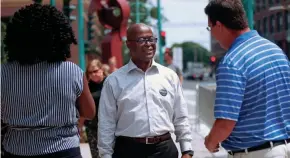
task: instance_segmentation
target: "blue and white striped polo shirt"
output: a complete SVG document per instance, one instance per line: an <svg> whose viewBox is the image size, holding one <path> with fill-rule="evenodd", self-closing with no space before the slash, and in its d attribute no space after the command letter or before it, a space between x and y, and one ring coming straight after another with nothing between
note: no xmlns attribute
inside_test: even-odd
<svg viewBox="0 0 290 158"><path fill-rule="evenodd" d="M76 101L83 89L83 72L78 66L71 62L50 63L44 62L32 65L21 66L16 62L2 64L1 69L1 117L4 123L8 123L11 127L7 132L3 141L4 149L8 152L17 155L22 155L26 156L39 155L57 152L62 150L79 147L80 143L77 125L78 119L78 111L76 107Z"/></svg>
<svg viewBox="0 0 290 158"><path fill-rule="evenodd" d="M270 140L281 140L290 138L290 66L289 61L281 49L273 43L262 37L255 31L250 31L239 36L234 42L218 66L216 75L217 83L216 96L214 112L215 118L227 119L237 121L236 125L231 134L222 144L225 149L234 151L260 145Z"/></svg>

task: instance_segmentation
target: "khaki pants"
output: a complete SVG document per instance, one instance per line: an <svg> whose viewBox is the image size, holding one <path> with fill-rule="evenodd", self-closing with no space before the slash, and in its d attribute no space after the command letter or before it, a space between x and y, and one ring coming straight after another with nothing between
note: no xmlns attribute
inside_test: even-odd
<svg viewBox="0 0 290 158"><path fill-rule="evenodd" d="M262 150L255 151L247 153L239 153L232 155L234 156L230 155L229 154L228 158L290 158L290 143L286 144L288 145L284 144L280 145L275 147Z"/></svg>

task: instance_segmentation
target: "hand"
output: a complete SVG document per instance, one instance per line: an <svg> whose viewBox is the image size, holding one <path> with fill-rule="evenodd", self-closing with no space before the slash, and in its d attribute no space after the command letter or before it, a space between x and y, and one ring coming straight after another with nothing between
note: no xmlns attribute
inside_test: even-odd
<svg viewBox="0 0 290 158"><path fill-rule="evenodd" d="M192 158L192 156L188 154L184 154L184 156L183 154L181 158Z"/></svg>
<svg viewBox="0 0 290 158"><path fill-rule="evenodd" d="M219 146L220 148L219 144L214 144L211 142L209 142L208 135L205 139L205 142L204 143L209 152L214 153L219 151Z"/></svg>

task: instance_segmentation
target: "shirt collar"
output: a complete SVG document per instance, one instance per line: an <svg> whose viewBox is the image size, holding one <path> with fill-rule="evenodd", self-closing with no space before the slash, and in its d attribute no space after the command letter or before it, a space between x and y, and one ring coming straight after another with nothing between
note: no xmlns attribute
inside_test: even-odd
<svg viewBox="0 0 290 158"><path fill-rule="evenodd" d="M128 73L133 70L135 69L139 69L133 62L131 58L127 66L128 69L127 70ZM150 68L149 69L153 67L154 67L158 68L158 64L153 60L152 59L152 63Z"/></svg>
<svg viewBox="0 0 290 158"><path fill-rule="evenodd" d="M229 50L232 50L230 49L235 48L242 43L252 37L257 36L259 35L257 31L256 30L253 30L246 32L242 34L236 38L231 46L230 46Z"/></svg>

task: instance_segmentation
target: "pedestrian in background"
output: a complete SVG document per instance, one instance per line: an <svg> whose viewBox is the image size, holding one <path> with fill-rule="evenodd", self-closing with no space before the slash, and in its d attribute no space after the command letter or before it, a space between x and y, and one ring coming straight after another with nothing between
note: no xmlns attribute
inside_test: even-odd
<svg viewBox="0 0 290 158"><path fill-rule="evenodd" d="M3 145L5 152L3 157L12 158L30 157L45 158L51 157L64 158L81 158L79 133L77 126L79 115L87 119L92 119L95 115L95 107L93 99L90 93L86 78L82 70L75 64L66 60L71 56L70 49L70 45L77 43L69 20L65 15L54 7L48 5L32 4L17 11L12 18L7 27L6 36L4 40L5 49L8 53L8 62L1 65L1 118L8 127L3 141Z"/></svg>
<svg viewBox="0 0 290 158"><path fill-rule="evenodd" d="M212 152L217 151L217 146L221 141L223 147L230 153L229 157L240 158L282 158L290 157L290 68L289 61L283 51L277 45L262 37L254 30L250 30L247 21L246 16L241 0L211 0L204 10L208 17L208 29L214 37L227 52L218 65L216 72L216 83L217 83L214 113L216 120L209 134L205 140L205 144L208 150Z"/></svg>
<svg viewBox="0 0 290 158"><path fill-rule="evenodd" d="M89 81L89 88L92 95L93 96L96 108L97 109L98 109L100 96L101 96L101 92L103 85L103 83L105 79L105 75L103 70L102 69L102 64L100 60L98 59L93 59L93 60L89 62L86 71L86 75ZM86 120L85 122L87 137L89 143L92 156L92 158L99 158L99 154L97 146L98 126L98 118L96 114L96 116L94 119L90 120Z"/></svg>
<svg viewBox="0 0 290 158"><path fill-rule="evenodd" d="M177 74L179 78L181 83L182 83L183 79L182 70L179 70L181 69L177 66L173 64L173 54L171 49L167 49L169 50L165 51L164 56L164 58L168 68L172 69Z"/></svg>
<svg viewBox="0 0 290 158"><path fill-rule="evenodd" d="M144 24L133 24L127 31L127 46L130 51L131 61L110 75L105 81L101 96L99 108L99 117L98 144L99 151L102 158L161 158L178 158L178 151L171 137L170 133L175 131L177 139L181 146L182 158L189 158L193 155L191 130L188 119L187 106L182 93L182 88L178 77L175 72L155 62L153 58L155 54L157 38L154 36L150 27Z"/></svg>

